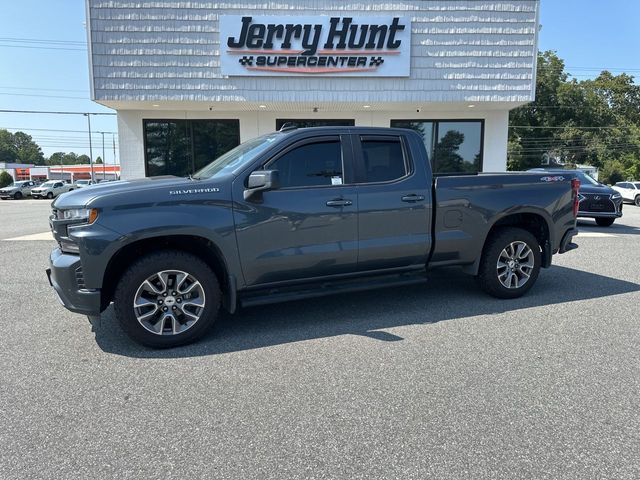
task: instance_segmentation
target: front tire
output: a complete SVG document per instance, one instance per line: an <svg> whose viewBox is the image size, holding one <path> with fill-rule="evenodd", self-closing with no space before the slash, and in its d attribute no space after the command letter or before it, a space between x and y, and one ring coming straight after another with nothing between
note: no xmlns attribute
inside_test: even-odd
<svg viewBox="0 0 640 480"><path fill-rule="evenodd" d="M183 252L168 250L147 255L136 262L124 273L117 286L114 296L114 305L116 316L123 329L131 339L143 345L155 348L169 348L194 342L206 334L216 320L220 306L221 294L217 277L207 264L197 257Z"/></svg>
<svg viewBox="0 0 640 480"><path fill-rule="evenodd" d="M637 195L634 200L634 202L635 206L636 206L640 207L640 195Z"/></svg>
<svg viewBox="0 0 640 480"><path fill-rule="evenodd" d="M478 279L480 287L488 294L495 297L505 299L517 298L525 294L536 282L541 266L541 253L538 241L530 232L519 228L505 227L496 230L488 237L482 255L479 268Z"/></svg>
<svg viewBox="0 0 640 480"><path fill-rule="evenodd" d="M614 223L615 219L616 218L600 217L596 217L595 220L598 226L604 227L608 227L612 225Z"/></svg>
<svg viewBox="0 0 640 480"><path fill-rule="evenodd" d="M16 192L14 195L14 200L18 200L22 199L23 196L21 192Z"/></svg>
<svg viewBox="0 0 640 480"><path fill-rule="evenodd" d="M47 199L53 199L54 196L52 192L48 192L46 196Z"/></svg>

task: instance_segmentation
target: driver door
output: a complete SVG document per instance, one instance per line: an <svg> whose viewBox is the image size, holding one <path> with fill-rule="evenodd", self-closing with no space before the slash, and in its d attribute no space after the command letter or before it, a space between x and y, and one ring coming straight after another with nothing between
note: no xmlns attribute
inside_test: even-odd
<svg viewBox="0 0 640 480"><path fill-rule="evenodd" d="M246 285L250 286L292 281L356 271L358 252L358 200L356 187L352 185L352 163L351 144L348 136L322 135L301 140L287 147L263 165L264 169L279 171L280 188L262 193L247 200L242 197L250 171L235 180L233 189L235 226L239 253Z"/></svg>

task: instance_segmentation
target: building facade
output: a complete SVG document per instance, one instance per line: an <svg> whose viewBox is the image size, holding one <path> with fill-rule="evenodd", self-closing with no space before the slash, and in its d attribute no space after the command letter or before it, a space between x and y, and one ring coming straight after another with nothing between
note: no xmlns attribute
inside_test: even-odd
<svg viewBox="0 0 640 480"><path fill-rule="evenodd" d="M313 0L249 1L87 0L91 92L93 100L117 111L122 178L191 173L241 142L273 131L288 123L300 126L323 125L394 126L413 128L421 133L435 170L442 173L506 170L509 110L534 100L539 12L539 0L409 0L385 1Z"/></svg>

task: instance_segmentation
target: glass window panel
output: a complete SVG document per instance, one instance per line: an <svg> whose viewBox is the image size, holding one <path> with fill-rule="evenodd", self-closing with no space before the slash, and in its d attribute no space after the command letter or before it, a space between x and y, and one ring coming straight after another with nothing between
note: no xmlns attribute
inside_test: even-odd
<svg viewBox="0 0 640 480"><path fill-rule="evenodd" d="M390 126L396 128L402 128L414 130L421 135L430 161L433 159L435 121L426 121L392 120Z"/></svg>
<svg viewBox="0 0 640 480"><path fill-rule="evenodd" d="M366 140L361 142L362 146L363 158L367 182L382 182L395 180L405 176L407 173L405 161L401 144L399 140Z"/></svg>
<svg viewBox="0 0 640 480"><path fill-rule="evenodd" d="M351 119L276 119L276 130L280 130L284 124L290 124L286 126L294 126L298 128L318 127L327 126L355 126L355 120Z"/></svg>
<svg viewBox="0 0 640 480"><path fill-rule="evenodd" d="M342 158L341 145L339 141L327 141L329 142L314 143L301 146L287 153L271 164L267 168L279 171L281 187L323 186L343 183Z"/></svg>
<svg viewBox="0 0 640 480"><path fill-rule="evenodd" d="M481 122L438 122L438 139L434 151L435 164L434 169L434 173L478 173L481 169L481 137L482 127Z"/></svg>
<svg viewBox="0 0 640 480"><path fill-rule="evenodd" d="M181 176L186 176L201 168L239 144L239 122L235 120L146 120L144 124L145 140L145 156L148 176L172 175Z"/></svg>

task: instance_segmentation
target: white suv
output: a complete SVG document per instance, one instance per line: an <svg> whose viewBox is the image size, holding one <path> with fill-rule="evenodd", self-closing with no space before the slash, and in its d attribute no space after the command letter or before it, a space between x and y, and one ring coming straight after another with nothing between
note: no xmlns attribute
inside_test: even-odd
<svg viewBox="0 0 640 480"><path fill-rule="evenodd" d="M612 188L617 191L622 195L623 201L633 203L637 206L640 206L640 182L617 182Z"/></svg>
<svg viewBox="0 0 640 480"><path fill-rule="evenodd" d="M60 194L65 193L74 189L72 185L65 182L61 180L49 180L38 187L31 189L31 196L34 198L45 198L52 199Z"/></svg>

